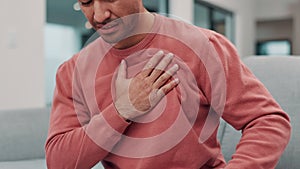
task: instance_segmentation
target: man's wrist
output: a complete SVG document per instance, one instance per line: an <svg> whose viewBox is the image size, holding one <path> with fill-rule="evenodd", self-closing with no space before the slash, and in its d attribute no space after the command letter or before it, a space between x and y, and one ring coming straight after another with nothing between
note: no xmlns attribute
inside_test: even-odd
<svg viewBox="0 0 300 169"><path fill-rule="evenodd" d="M116 110L116 111L121 118L128 123L131 123L132 122L129 117L125 117L122 113L121 114L118 107L114 102L114 106Z"/></svg>

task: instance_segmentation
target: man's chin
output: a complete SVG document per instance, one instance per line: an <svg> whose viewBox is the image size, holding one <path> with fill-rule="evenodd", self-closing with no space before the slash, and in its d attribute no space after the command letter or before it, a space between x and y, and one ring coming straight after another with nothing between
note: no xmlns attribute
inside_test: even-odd
<svg viewBox="0 0 300 169"><path fill-rule="evenodd" d="M122 37L117 37L105 35L100 35L100 36L105 42L113 45L119 43L121 40L122 42Z"/></svg>

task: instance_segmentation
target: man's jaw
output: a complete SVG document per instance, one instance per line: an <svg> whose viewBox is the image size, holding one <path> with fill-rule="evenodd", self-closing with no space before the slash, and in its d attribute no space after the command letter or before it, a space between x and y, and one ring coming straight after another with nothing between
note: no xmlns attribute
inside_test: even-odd
<svg viewBox="0 0 300 169"><path fill-rule="evenodd" d="M118 19L110 21L109 22L101 23L95 23L94 21L94 26L96 29L99 34L100 32L100 35L106 35L111 34L116 32L120 29L121 23L122 22Z"/></svg>

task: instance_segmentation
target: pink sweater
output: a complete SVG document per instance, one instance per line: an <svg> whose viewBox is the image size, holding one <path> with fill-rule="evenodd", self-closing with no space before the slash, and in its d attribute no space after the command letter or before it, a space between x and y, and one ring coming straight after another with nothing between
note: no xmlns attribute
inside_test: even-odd
<svg viewBox="0 0 300 169"><path fill-rule="evenodd" d="M234 46L222 36L217 33L157 15L155 15L155 24L150 34L135 46L122 50L112 48L100 38L88 46L68 61L61 65L57 73L57 81L50 121L49 135L46 144L46 157L48 169L87 169L92 167L100 161L108 169L156 169L160 168L173 169L206 169L211 168L242 169L269 169L274 167L288 142L290 135L289 117L280 107L265 88L241 62ZM180 69L177 75L181 82L179 86L170 92L152 112L129 123L120 117L113 104L114 91L112 89L115 73L122 59L126 60L128 67L128 77L132 77L141 70L149 58L160 49L174 53L176 57L173 62L179 65ZM244 132L231 161L227 165L222 155L219 143L216 136L219 115L235 128Z"/></svg>

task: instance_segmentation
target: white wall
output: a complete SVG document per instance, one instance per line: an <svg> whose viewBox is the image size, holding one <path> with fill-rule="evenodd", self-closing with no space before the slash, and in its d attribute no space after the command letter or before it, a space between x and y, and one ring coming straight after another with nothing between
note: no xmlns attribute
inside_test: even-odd
<svg viewBox="0 0 300 169"><path fill-rule="evenodd" d="M43 35L45 16L45 0L28 0L24 1L2 1L0 8L0 19L1 23L0 32L0 49L1 53L0 70L0 77L1 81L0 86L0 110L7 109L14 109L36 107L41 107L45 105L44 86L44 60L43 39Z"/></svg>
<svg viewBox="0 0 300 169"><path fill-rule="evenodd" d="M242 58L243 57L249 55L253 55L254 53L255 30L255 26L254 9L255 2L251 0L247 1L233 0L226 0L228 1L220 0L204 0L210 3L221 7L233 12L236 16L235 20L236 22L235 33L235 38L236 46ZM170 3L170 13L177 16L181 17L192 22L193 20L193 12L194 7L193 6L194 0L185 0L184 3L180 0L171 0Z"/></svg>
<svg viewBox="0 0 300 169"><path fill-rule="evenodd" d="M257 19L260 20L266 20L283 19L292 17L292 13L291 9L294 3L295 3L299 0L256 0L256 7L255 14Z"/></svg>
<svg viewBox="0 0 300 169"><path fill-rule="evenodd" d="M293 14L293 54L298 55L300 55L300 9L299 11L300 7L300 2L298 3L293 5L293 10L292 8Z"/></svg>
<svg viewBox="0 0 300 169"><path fill-rule="evenodd" d="M257 28L256 32L257 32L256 36L256 40L261 41L275 39L293 39L293 20L291 19L285 19L283 20L279 20L263 21L257 22L256 27Z"/></svg>

